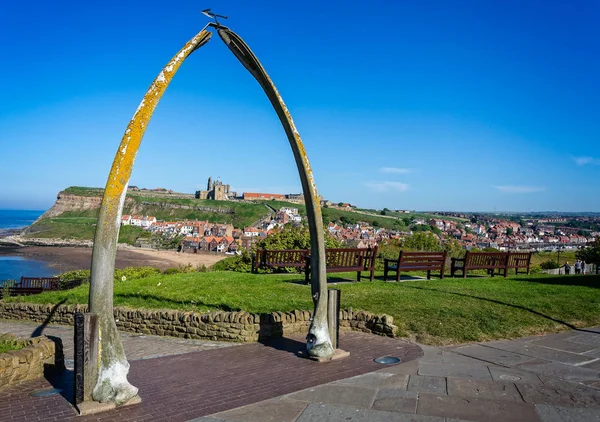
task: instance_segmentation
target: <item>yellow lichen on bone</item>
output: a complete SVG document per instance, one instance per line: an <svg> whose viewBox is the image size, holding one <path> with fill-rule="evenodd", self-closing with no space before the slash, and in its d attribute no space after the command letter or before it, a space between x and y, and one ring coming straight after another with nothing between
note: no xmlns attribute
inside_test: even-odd
<svg viewBox="0 0 600 422"><path fill-rule="evenodd" d="M208 41L213 33L203 30L185 45L169 62L153 82L141 102L129 123L118 149L107 182L104 198L106 202L108 214L113 216L119 213L119 206L120 198L128 183L137 153L147 126L158 103L164 92L182 63L199 45Z"/></svg>

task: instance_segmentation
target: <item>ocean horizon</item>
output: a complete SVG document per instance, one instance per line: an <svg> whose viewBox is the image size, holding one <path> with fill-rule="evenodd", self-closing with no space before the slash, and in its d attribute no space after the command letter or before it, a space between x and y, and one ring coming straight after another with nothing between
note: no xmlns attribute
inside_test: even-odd
<svg viewBox="0 0 600 422"><path fill-rule="evenodd" d="M26 210L4 209L0 209L0 231L20 229L27 227L37 220L45 211L41 210Z"/></svg>
<svg viewBox="0 0 600 422"><path fill-rule="evenodd" d="M4 280L19 280L21 276L38 277L47 277L55 275L58 271L54 268L50 267L46 262L30 259L11 252L12 250L5 247L0 256L0 285L2 285ZM0 235L9 231L22 229L30 225L46 211L39 210L14 210L0 209Z"/></svg>

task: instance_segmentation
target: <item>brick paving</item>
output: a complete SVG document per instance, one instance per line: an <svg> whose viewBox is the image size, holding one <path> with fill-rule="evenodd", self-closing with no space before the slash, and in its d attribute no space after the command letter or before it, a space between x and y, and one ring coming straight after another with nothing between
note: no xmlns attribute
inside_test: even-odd
<svg viewBox="0 0 600 422"><path fill-rule="evenodd" d="M302 337L283 339L263 344L258 343L148 359L132 361L129 377L130 382L141 390L142 403L98 414L81 417L76 416L68 402L72 386L72 372L67 371L59 378L29 382L3 390L0 394L0 421L60 421L64 420L93 421L183 421L236 408L322 384L370 372L382 367L372 360L377 357L389 355L400 357L404 363L419 358L423 353L418 346L394 339L354 332L341 334L340 346L351 353L350 357L334 362L320 363L297 357L296 353L306 347ZM65 389L65 396L32 397L28 394L35 389L53 386Z"/></svg>

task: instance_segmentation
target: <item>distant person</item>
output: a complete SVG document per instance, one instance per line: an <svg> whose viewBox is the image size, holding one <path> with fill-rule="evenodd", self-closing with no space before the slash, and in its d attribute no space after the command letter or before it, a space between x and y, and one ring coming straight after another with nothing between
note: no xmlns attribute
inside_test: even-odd
<svg viewBox="0 0 600 422"><path fill-rule="evenodd" d="M575 274L580 274L581 272L581 261L577 260L574 265L575 267Z"/></svg>
<svg viewBox="0 0 600 422"><path fill-rule="evenodd" d="M581 261L581 271L583 275L584 273L585 275L586 265L585 261Z"/></svg>
<svg viewBox="0 0 600 422"><path fill-rule="evenodd" d="M568 261L567 261L565 265L564 264L565 275L569 275L571 270L571 267Z"/></svg>

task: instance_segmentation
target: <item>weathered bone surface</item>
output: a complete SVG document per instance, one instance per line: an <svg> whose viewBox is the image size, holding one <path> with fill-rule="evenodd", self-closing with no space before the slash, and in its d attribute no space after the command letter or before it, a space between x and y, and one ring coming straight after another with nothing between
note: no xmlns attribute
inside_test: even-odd
<svg viewBox="0 0 600 422"><path fill-rule="evenodd" d="M324 238L320 202L311 168L301 138L290 114L281 96L263 67L246 43L235 33L229 29L221 26L217 29L220 37L243 65L254 77L262 87L275 110L284 128L294 155L301 181L305 200L311 240L312 291L314 304L314 317L307 338L307 349L310 356L327 357L332 356L334 352L329 335L327 323L327 286Z"/></svg>
<svg viewBox="0 0 600 422"><path fill-rule="evenodd" d="M193 51L208 42L212 34L204 29L190 40L169 62L153 82L128 125L112 165L104 193L94 240L89 301L90 311L98 316L99 334L99 364L98 379L92 394L93 400L105 403L111 402L121 405L137 395L138 389L130 384L127 379L129 367L116 326L113 315L113 282L117 242L122 212L128 184L136 155L144 133L159 100L182 63Z"/></svg>

